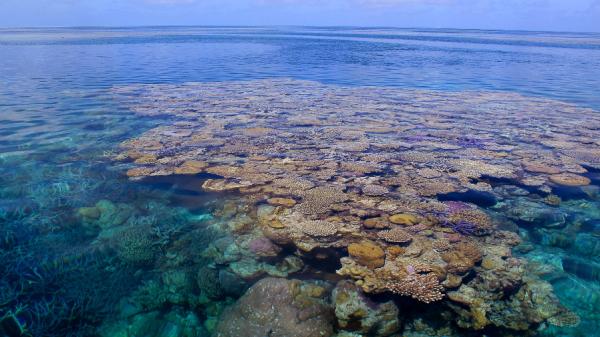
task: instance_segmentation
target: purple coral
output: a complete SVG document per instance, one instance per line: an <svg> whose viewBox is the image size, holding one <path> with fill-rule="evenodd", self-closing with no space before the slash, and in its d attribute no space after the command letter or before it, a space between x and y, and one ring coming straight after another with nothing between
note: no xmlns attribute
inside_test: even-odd
<svg viewBox="0 0 600 337"><path fill-rule="evenodd" d="M462 220L456 223L448 223L446 224L456 232L465 235L474 235L476 234L478 230L478 226L476 224L466 221Z"/></svg>
<svg viewBox="0 0 600 337"><path fill-rule="evenodd" d="M465 210L469 210L473 208L470 204L458 201L448 201L444 203L447 207L447 213L451 214L460 212Z"/></svg>

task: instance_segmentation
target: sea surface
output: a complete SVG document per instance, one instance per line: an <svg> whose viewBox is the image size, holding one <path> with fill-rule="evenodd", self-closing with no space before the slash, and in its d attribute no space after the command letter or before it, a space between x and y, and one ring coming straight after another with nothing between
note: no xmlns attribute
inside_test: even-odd
<svg viewBox="0 0 600 337"><path fill-rule="evenodd" d="M447 92L505 92L565 102L581 108L600 111L600 34L545 32L328 27L174 27L98 28L0 29L0 305L0 336L210 336L226 307L232 305L256 279L241 281L219 271L210 283L228 282L228 288L193 298L188 294L205 292L199 276L223 263L204 250L228 234L213 228L225 219L237 197L201 190L206 176L180 175L134 180L127 178L128 165L116 159L123 143L161 125L173 116L136 114L117 92L126 87L157 85L179 85L189 82L218 82L284 79L316 82L330 86L411 89ZM598 336L600 315L600 200L597 192L564 194L566 221L580 221L565 237L558 237L565 226L551 226L537 233L530 223L516 229L528 247L515 254L548 266L539 267L563 304L581 318L578 327L560 328L540 324L526 333L543 336ZM418 331L413 321L404 336L430 336L433 330ZM150 309L130 308L123 299L142 302ZM600 183L598 172L590 170L592 188ZM145 302L159 294L165 298L153 307ZM452 336L473 336L469 330L452 330ZM135 232L137 228L151 228L151 233ZM311 278L290 273L286 278ZM510 336L493 330L485 333Z"/></svg>

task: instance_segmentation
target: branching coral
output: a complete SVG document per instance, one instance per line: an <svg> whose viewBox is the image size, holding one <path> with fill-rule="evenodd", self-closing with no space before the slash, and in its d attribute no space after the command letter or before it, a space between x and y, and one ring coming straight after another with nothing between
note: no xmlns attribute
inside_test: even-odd
<svg viewBox="0 0 600 337"><path fill-rule="evenodd" d="M408 296L425 303L429 303L441 300L444 296L443 292L443 288L440 284L436 275L432 273L425 274L421 274L414 272L412 272L402 279L398 280L388 280L388 288L393 292L403 296Z"/></svg>

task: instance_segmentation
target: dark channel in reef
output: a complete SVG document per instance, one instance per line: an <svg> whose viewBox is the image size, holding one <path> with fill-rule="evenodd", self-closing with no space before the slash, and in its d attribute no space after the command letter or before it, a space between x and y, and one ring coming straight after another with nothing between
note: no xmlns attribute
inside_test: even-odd
<svg viewBox="0 0 600 337"><path fill-rule="evenodd" d="M597 182L600 163L600 116L597 112L556 101L500 92L451 92L329 86L311 82L279 79L244 82L194 83L175 85L128 85L110 89L113 98L140 116L152 118L153 127L136 137L124 141L109 157L112 166L94 170L101 173L87 184L58 185L32 202L4 202L0 204L2 271L0 336L188 336L192 337L319 336L587 336L599 327L600 189ZM94 190L96 198L75 199L79 189ZM1 182L32 179L3 173ZM101 125L91 124L85 129L98 130Z"/></svg>

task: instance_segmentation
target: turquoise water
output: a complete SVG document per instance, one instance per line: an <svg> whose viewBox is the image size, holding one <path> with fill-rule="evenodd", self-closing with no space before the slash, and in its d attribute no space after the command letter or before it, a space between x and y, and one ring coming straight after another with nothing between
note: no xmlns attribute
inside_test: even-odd
<svg viewBox="0 0 600 337"><path fill-rule="evenodd" d="M211 279L217 257L204 253L210 243L234 240L219 224L232 222L228 210L237 207L237 195L204 192L201 187L207 176L171 176L132 181L125 175L130 165L113 159L121 152L120 144L175 118L169 115L139 116L115 89L140 84L172 84L282 78L315 81L330 85L386 87L451 91L497 90L564 101L600 111L600 34L485 31L318 28L157 28L16 30L0 30L0 286L0 314L6 336L128 336L123 326L131 325L130 336L208 336L223 309L237 299L255 279L242 285L238 279L211 293L207 284L223 282L231 275L218 270L216 279ZM593 336L598 327L600 265L598 235L600 228L598 171L589 170L592 183L586 192L569 190L559 194L564 201L560 207L567 224L538 227L535 221L521 221L526 212L511 214L525 242L514 253L540 264L541 274L551 283L564 305L581 316L578 328L530 329L532 334L555 336ZM491 211L503 214L528 202L525 192L506 189L507 200L492 205L477 201ZM416 322L406 319L405 335L419 335ZM124 298L150 308L130 310ZM288 278L320 279L310 275L290 272ZM453 330L452 335L478 335L467 330ZM166 297L151 306L147 297ZM491 330L484 333L510 336L509 332Z"/></svg>

